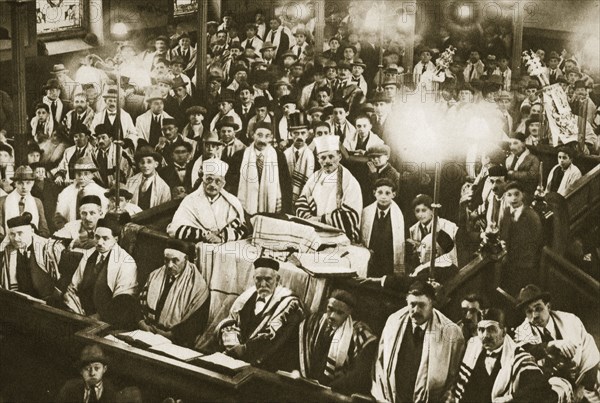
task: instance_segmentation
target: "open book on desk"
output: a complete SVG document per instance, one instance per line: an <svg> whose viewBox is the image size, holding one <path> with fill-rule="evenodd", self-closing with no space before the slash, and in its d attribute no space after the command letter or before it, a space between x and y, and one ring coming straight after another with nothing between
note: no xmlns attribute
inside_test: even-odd
<svg viewBox="0 0 600 403"><path fill-rule="evenodd" d="M137 330L129 332L121 333L116 335L117 338L122 340L133 346L143 348L153 352L165 355L183 361L189 362L203 356L203 354L197 351L184 347L173 344L172 341L165 337L154 333L141 330Z"/></svg>
<svg viewBox="0 0 600 403"><path fill-rule="evenodd" d="M225 370L225 371L233 374L241 371L244 369L251 367L251 364L247 362L230 357L223 353L218 352L213 354L200 357L197 361L198 361L204 364L208 364L207 367L212 367L218 370Z"/></svg>

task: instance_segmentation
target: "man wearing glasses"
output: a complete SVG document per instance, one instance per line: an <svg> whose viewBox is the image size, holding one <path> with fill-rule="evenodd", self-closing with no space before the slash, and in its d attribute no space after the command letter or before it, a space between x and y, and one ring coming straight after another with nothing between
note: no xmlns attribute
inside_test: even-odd
<svg viewBox="0 0 600 403"><path fill-rule="evenodd" d="M228 168L228 164L220 160L213 158L204 161L202 166L203 176L202 186L196 191L184 198L167 229L169 236L175 238L193 242L221 243L238 240L245 236L247 231L243 209L239 199L223 189Z"/></svg>

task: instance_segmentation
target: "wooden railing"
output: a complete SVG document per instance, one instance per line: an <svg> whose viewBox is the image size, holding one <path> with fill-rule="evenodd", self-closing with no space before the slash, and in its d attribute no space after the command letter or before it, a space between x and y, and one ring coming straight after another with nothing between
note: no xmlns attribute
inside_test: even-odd
<svg viewBox="0 0 600 403"><path fill-rule="evenodd" d="M583 176L574 188L565 195L567 212L569 219L569 230L571 234L577 233L582 227L587 225L590 217L597 215L600 208L600 164Z"/></svg>

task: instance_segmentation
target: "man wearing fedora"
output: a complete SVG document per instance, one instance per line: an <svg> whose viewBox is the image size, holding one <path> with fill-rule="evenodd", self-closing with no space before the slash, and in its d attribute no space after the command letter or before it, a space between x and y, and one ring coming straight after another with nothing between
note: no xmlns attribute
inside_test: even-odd
<svg viewBox="0 0 600 403"><path fill-rule="evenodd" d="M198 187L203 177L202 168L203 161L211 158L222 159L222 150L224 143L219 139L218 134L214 132L210 132L202 141L203 146L202 151L202 155L194 161L191 171L191 179L192 187L195 191ZM236 138L234 141L240 142ZM230 131L233 131L232 127ZM231 136L234 136L232 132Z"/></svg>
<svg viewBox="0 0 600 403"><path fill-rule="evenodd" d="M558 397L551 387L533 356L521 348L507 333L507 326L504 312L500 309L490 308L483 313L482 318L477 325L477 336L472 337L466 344L466 350L460 368L460 375L453 390L453 395L450 401L455 403L464 402L510 401L529 402L556 402Z"/></svg>
<svg viewBox="0 0 600 403"><path fill-rule="evenodd" d="M351 63L352 73L352 80L361 90L364 94L368 94L368 85L366 80L363 75L364 72L367 66L362 59L358 58Z"/></svg>
<svg viewBox="0 0 600 403"><path fill-rule="evenodd" d="M265 41L260 51L263 59L267 66L267 70L270 71L276 70L277 66L275 61L276 47L273 43L269 41Z"/></svg>
<svg viewBox="0 0 600 403"><path fill-rule="evenodd" d="M36 229L37 234L43 237L47 237L50 235L43 205L41 200L31 195L31 191L36 179L34 172L29 166L20 166L15 172L13 178L14 190L7 195L0 197L0 236L3 237L8 233L6 225L8 220L21 215L26 212L32 215L31 223Z"/></svg>
<svg viewBox="0 0 600 403"><path fill-rule="evenodd" d="M49 302L59 298L60 293L56 288L57 282L60 277L58 266L63 246L50 243L48 239L35 234L31 213L25 212L6 221L7 235L0 245L0 287L6 290L17 291Z"/></svg>
<svg viewBox="0 0 600 403"><path fill-rule="evenodd" d="M155 147L159 142L162 132L163 119L167 118L171 118L173 117L164 111L164 98L159 88L155 86L150 88L147 98L150 109L136 118L136 128L138 137L145 140L150 146Z"/></svg>
<svg viewBox="0 0 600 403"><path fill-rule="evenodd" d="M174 93L174 102L170 110L168 111L175 119L179 128L185 127L188 122L186 111L190 108L194 106L196 102L193 100L191 94L188 89L188 86L184 80L180 77L175 77L172 82L172 90Z"/></svg>
<svg viewBox="0 0 600 403"><path fill-rule="evenodd" d="M162 155L156 151L150 146L142 146L135 154L135 162L139 170L137 174L128 179L125 187L131 192L133 196L131 202L137 205L143 210L165 203L171 200L171 190L165 181L158 175L157 170L163 160Z"/></svg>
<svg viewBox="0 0 600 403"><path fill-rule="evenodd" d="M233 107L236 102L235 95L234 91L228 90L223 90L219 97L218 102L218 113L215 115L210 124L210 131L217 129L217 124L222 120L226 119L231 118L236 125L235 131L236 133L240 131L242 127L242 122L240 117L235 111Z"/></svg>
<svg viewBox="0 0 600 403"><path fill-rule="evenodd" d="M195 140L198 142L209 135L209 131L208 126L204 123L207 112L206 108L202 106L195 105L190 107L186 110L186 114L187 120L185 125L184 125L181 134L186 138Z"/></svg>
<svg viewBox="0 0 600 403"><path fill-rule="evenodd" d="M314 154L309 148L306 143L308 136L308 123L303 112L298 111L288 116L289 127L288 128L291 134L292 144L283 151L288 164L288 168L292 182L292 202L295 203L309 177L314 173L315 165L315 159Z"/></svg>
<svg viewBox="0 0 600 403"><path fill-rule="evenodd" d="M92 158L98 169L97 175L101 185L105 188L109 188L114 185L115 181L117 158L117 146L114 142L113 134L106 125L102 124L95 127L96 146L92 154ZM121 182L125 183L132 173L133 161L127 152L122 149L121 151L120 168Z"/></svg>
<svg viewBox="0 0 600 403"><path fill-rule="evenodd" d="M196 64L197 58L197 48L192 46L189 34L187 32L183 32L179 37L177 46L171 50L171 55L173 59L177 58L181 58L183 67L183 71L182 73L191 78L195 73Z"/></svg>
<svg viewBox="0 0 600 403"><path fill-rule="evenodd" d="M92 157L96 148L90 143L91 132L86 126L79 126L74 129L72 133L73 139L75 144L65 150L63 157L57 167L51 171L55 178L55 183L60 186L67 185L74 179L74 175L73 168L75 164L80 158L87 157L93 158Z"/></svg>
<svg viewBox="0 0 600 403"><path fill-rule="evenodd" d="M515 341L523 346L525 350L532 354L539 363L545 363L556 360L554 356L566 362L566 366L571 369L568 380L573 386L573 391L575 395L575 401L586 401L591 402L600 400L600 353L592 335L588 333L580 319L573 314L552 309L550 293L544 291L534 284L529 284L520 290L517 308L524 312L526 317L522 324L518 326L515 332Z"/></svg>
<svg viewBox="0 0 600 403"><path fill-rule="evenodd" d="M137 130L130 114L120 107L122 102L117 100L117 88L109 88L103 96L106 107L98 113L95 114L91 126L92 133L97 126L103 124L112 139L116 138L117 130L118 128L121 139L130 138L137 140ZM120 120L116 122L117 114L117 108L120 109L119 114Z"/></svg>
<svg viewBox="0 0 600 403"><path fill-rule="evenodd" d="M74 379L67 381L58 394L56 401L60 403L75 403L84 402L88 403L97 402L116 402L118 393L110 381L103 379L108 369L109 360L99 345L87 345L82 351L77 365L81 378Z"/></svg>
<svg viewBox="0 0 600 403"><path fill-rule="evenodd" d="M172 151L172 147L176 144L184 142L191 146L191 151L188 156L188 160L191 161L195 159L197 151L197 141L195 140L184 137L179 133L179 126L177 122L174 118L166 118L163 120L162 135L155 149L156 151L160 152L167 163L171 163L172 161L171 155Z"/></svg>
<svg viewBox="0 0 600 403"><path fill-rule="evenodd" d="M64 64L55 64L50 72L50 74L58 80L60 86L61 92L61 99L65 104L70 105L74 99L74 95L78 93L82 92L81 84L77 82L69 76L69 70L65 68Z"/></svg>
<svg viewBox="0 0 600 403"><path fill-rule="evenodd" d="M80 203L83 197L89 195L95 195L99 197L102 203L103 211L106 211L108 204L108 200L104 197L105 189L94 182L94 175L98 170L91 157L85 156L76 161L73 170L75 173L75 181L62 190L58 197L54 219L54 223L57 229L62 228L67 222L75 220L79 218L79 211Z"/></svg>
<svg viewBox="0 0 600 403"><path fill-rule="evenodd" d="M304 61L310 56L308 56L312 51L312 47L308 44L307 39L307 30L301 27L297 27L294 33L294 37L297 43L291 47L290 51L295 54L300 61Z"/></svg>
<svg viewBox="0 0 600 403"><path fill-rule="evenodd" d="M257 25L253 23L249 23L245 25L246 39L240 43L243 49L252 48L257 55L262 49L264 43L262 39L257 36Z"/></svg>
<svg viewBox="0 0 600 403"><path fill-rule="evenodd" d="M95 113L93 109L89 105L86 94L82 92L78 92L73 97L73 109L68 112L65 117L63 123L68 133L73 134L75 130L79 130L83 127L85 127L89 130L91 130L92 123L94 119Z"/></svg>
<svg viewBox="0 0 600 403"><path fill-rule="evenodd" d="M67 109L66 107L60 99L61 89L59 81L55 78L49 80L43 87L43 90L45 94L42 99L42 103L48 105L50 111L50 115L54 122L55 126L62 122L65 115L66 115Z"/></svg>

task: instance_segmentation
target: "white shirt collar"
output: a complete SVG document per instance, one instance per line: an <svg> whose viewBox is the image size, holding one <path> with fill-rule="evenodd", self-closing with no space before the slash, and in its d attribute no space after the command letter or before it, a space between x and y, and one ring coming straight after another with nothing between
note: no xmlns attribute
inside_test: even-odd
<svg viewBox="0 0 600 403"><path fill-rule="evenodd" d="M521 205L521 206L517 208L513 208L512 206L509 206L510 212L512 216L513 216L515 221L518 221L523 211L524 205Z"/></svg>
<svg viewBox="0 0 600 403"><path fill-rule="evenodd" d="M414 322L411 321L411 322L413 333L417 326L421 328L424 331L426 331L428 326L428 322L430 321L427 321L424 323L420 325L418 325Z"/></svg>
<svg viewBox="0 0 600 403"><path fill-rule="evenodd" d="M553 338L556 339L557 339L556 328L554 321L551 315L550 314L548 322L545 327L546 330L547 328ZM544 328L538 327L541 333L542 333Z"/></svg>

